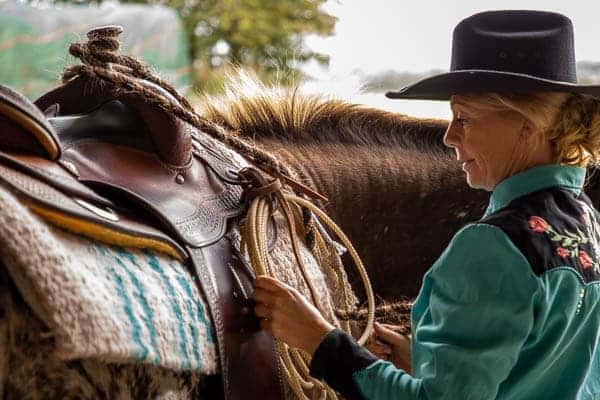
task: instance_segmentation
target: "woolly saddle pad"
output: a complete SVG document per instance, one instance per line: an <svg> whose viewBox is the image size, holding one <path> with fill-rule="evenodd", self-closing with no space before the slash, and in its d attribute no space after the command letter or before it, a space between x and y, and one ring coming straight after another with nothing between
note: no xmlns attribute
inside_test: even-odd
<svg viewBox="0 0 600 400"><path fill-rule="evenodd" d="M35 314L50 330L54 337L56 357L66 360L92 358L110 362L142 362L177 370L190 370L206 374L217 374L217 351L212 324L206 303L196 284L184 265L169 256L149 251L105 245L48 225L30 212L11 194L0 187L0 258L25 301Z"/></svg>
<svg viewBox="0 0 600 400"><path fill-rule="evenodd" d="M6 275L28 308L52 340L52 345L31 353L39 360L30 363L29 371L36 371L51 360L58 366L45 369L65 368L71 360L102 369L97 375L107 376L113 374L112 365L138 366L116 384L105 384L109 387L132 385L146 389L167 382L178 387L178 394L168 398L187 399L199 386L197 377L219 373L216 340L206 302L187 266L169 256L146 250L109 246L49 225L26 208L15 195L0 185L0 268L3 264L7 270L1 272ZM352 304L356 300L337 256L329 256L337 272L322 271L311 252L303 245L300 253L317 293L317 301L326 318L340 326L334 312L343 288L348 289ZM288 236L281 234L271 254L276 277L296 288L306 296L310 296L309 288L296 268ZM76 398L84 398L82 380L90 379L90 371L71 382L62 382ZM44 381L30 379L28 372L19 371L22 375L18 382L28 382L29 393L38 393ZM238 228L234 226L229 233L232 243L239 248L240 237ZM0 385L12 371L3 370L3 361L0 355ZM143 373L151 378L140 378L139 365L147 366ZM120 398L135 398L132 391ZM32 396L26 398L49 398L44 395ZM51 393L62 393L63 387ZM8 345L0 339L0 347ZM182 382L180 373L187 373Z"/></svg>

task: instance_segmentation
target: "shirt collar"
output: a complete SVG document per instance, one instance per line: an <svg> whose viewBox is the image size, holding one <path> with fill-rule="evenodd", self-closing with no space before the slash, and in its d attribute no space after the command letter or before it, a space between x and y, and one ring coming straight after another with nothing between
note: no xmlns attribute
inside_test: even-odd
<svg viewBox="0 0 600 400"><path fill-rule="evenodd" d="M509 204L512 200L530 193L550 187L557 186L570 190L579 196L585 180L586 173L586 169L582 167L553 164L541 165L524 170L501 181L494 189L491 195L489 204L484 214L484 218Z"/></svg>

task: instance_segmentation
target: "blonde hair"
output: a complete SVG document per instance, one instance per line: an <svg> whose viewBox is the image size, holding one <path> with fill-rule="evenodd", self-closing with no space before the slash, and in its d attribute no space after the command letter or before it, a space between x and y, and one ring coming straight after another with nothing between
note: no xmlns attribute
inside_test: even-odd
<svg viewBox="0 0 600 400"><path fill-rule="evenodd" d="M592 96L575 93L555 92L517 92L513 93L489 93L460 95L461 99L468 101L476 109L485 109L503 112L516 112L530 121L554 146L556 163L583 167L600 164L600 99Z"/></svg>

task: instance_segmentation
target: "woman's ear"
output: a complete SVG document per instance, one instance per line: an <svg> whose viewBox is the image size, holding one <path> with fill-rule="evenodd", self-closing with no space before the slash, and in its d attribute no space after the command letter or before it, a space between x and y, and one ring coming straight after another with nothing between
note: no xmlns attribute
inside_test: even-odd
<svg viewBox="0 0 600 400"><path fill-rule="evenodd" d="M520 139L528 143L531 148L535 148L540 145L540 140L541 142L543 136L538 128L528 119L524 119L521 125L519 136L520 134Z"/></svg>
<svg viewBox="0 0 600 400"><path fill-rule="evenodd" d="M534 128L532 124L529 120L525 119L524 119L520 129L520 135L523 139L527 140L531 138L534 132Z"/></svg>

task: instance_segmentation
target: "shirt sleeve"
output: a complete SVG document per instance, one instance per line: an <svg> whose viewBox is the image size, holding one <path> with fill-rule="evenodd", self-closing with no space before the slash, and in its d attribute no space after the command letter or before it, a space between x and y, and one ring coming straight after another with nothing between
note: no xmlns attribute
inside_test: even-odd
<svg viewBox="0 0 600 400"><path fill-rule="evenodd" d="M418 320L413 322L412 354L413 376L385 361L379 360L342 331L332 331L325 338L315 353L311 365L311 375L333 383L332 387L351 399L395 400L410 399L494 399L500 385L516 362L521 349L533 326L535 293L540 286L527 261L502 230L487 224L473 224L465 227L458 232L444 252L425 276L419 297L424 296L425 303Z"/></svg>

